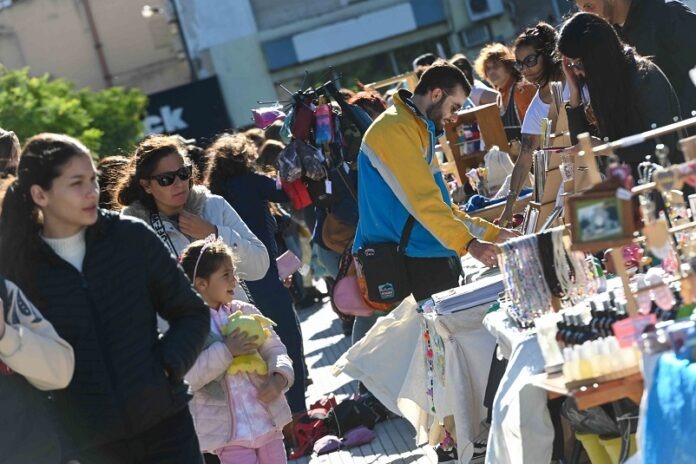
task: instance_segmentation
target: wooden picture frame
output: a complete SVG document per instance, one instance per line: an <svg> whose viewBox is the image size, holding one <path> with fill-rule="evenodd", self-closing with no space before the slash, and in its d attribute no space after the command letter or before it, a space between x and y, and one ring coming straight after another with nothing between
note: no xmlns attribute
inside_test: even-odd
<svg viewBox="0 0 696 464"><path fill-rule="evenodd" d="M586 192L568 197L566 207L567 211L565 216L566 222L570 224L570 228L573 250L592 252L597 252L607 249L626 245L632 243L635 224L634 212L631 200L625 200L617 197L615 190L604 191Z"/></svg>

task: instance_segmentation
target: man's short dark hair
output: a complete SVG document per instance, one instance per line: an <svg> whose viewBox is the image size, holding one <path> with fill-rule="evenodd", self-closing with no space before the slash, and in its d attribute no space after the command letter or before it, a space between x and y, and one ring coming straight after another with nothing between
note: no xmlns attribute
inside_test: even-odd
<svg viewBox="0 0 696 464"><path fill-rule="evenodd" d="M471 86L466 77L460 69L442 60L438 60L423 73L414 91L415 95L425 95L431 90L437 88L443 89L446 92L454 92L456 87L461 87L467 95L471 93Z"/></svg>
<svg viewBox="0 0 696 464"><path fill-rule="evenodd" d="M421 55L414 59L412 65L415 72L419 67L430 66L438 59L437 56L432 53L426 53Z"/></svg>

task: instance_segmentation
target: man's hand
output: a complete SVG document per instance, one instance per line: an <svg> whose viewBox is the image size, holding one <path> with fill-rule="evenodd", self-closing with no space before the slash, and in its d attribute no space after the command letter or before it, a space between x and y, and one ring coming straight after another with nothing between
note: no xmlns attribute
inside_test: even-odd
<svg viewBox="0 0 696 464"><path fill-rule="evenodd" d="M283 390L287 385L287 381L280 373L274 373L262 383L258 390L258 399L267 404L280 396Z"/></svg>
<svg viewBox="0 0 696 464"><path fill-rule="evenodd" d="M479 241L478 239L474 239L469 246L468 252L473 257L488 267L496 267L498 262L497 255L497 247L494 243Z"/></svg>
<svg viewBox="0 0 696 464"><path fill-rule="evenodd" d="M209 223L198 216L188 212L182 211L179 216L179 227L181 232L195 239L204 239L210 235L216 233L216 229L215 226Z"/></svg>
<svg viewBox="0 0 696 464"><path fill-rule="evenodd" d="M499 244L506 242L508 240L521 236L520 232L510 229L502 229L494 240L494 243Z"/></svg>

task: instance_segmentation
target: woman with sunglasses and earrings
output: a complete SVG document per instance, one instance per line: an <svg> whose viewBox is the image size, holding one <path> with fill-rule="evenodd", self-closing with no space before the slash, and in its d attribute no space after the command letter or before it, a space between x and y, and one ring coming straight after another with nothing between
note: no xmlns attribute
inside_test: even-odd
<svg viewBox="0 0 696 464"><path fill-rule="evenodd" d="M190 396L182 380L202 349L209 331L210 319L209 312L167 250L145 224L98 208L99 188L91 155L78 140L60 134L40 134L28 140L21 154L16 179L6 193L0 218L0 272L19 286L61 337L73 347L75 361L74 374L67 388L53 392L49 407L55 414L63 452L62 462L73 460L85 463L114 464L128 462L199 464L202 460L191 416L187 406ZM156 316L164 318L171 326L163 337L157 337Z"/></svg>
<svg viewBox="0 0 696 464"><path fill-rule="evenodd" d="M570 90L570 99L567 110L572 142L576 143L578 133L590 132L600 137L615 140L651 129L654 124L658 127L672 123L681 116L677 97L670 83L658 66L637 54L634 49L621 42L614 27L601 17L588 13L578 13L567 21L561 31L557 49L563 54L564 70ZM638 179L637 165L654 152L655 141L646 142L616 150L617 157L632 167L635 178ZM677 149L677 134L661 137L659 142L669 147L669 159L673 164L683 161L682 155ZM586 84L591 102L588 106L581 100L579 88L582 83Z"/></svg>
<svg viewBox="0 0 696 464"><path fill-rule="evenodd" d="M514 44L515 59L515 67L526 79L537 87L537 91L527 111L522 126L521 150L514 167L511 177L510 190L504 210L499 220L501 226L506 227L511 223L514 205L523 187L528 181L532 165L533 151L542 145L542 123L543 119L551 116L550 112L554 98L552 90L552 82L564 82L565 78L561 66L561 61L556 52L557 33L553 27L548 24L541 22L534 27L526 29L523 33L518 36ZM569 99L568 89L564 88L562 100L565 101ZM559 118L557 113L551 119L555 121ZM555 99L562 99L558 94ZM563 107L559 103L556 108ZM556 127L556 133L561 130Z"/></svg>
<svg viewBox="0 0 696 464"><path fill-rule="evenodd" d="M174 256L179 257L182 251L193 241L203 239L212 234L219 236L233 249L239 258L238 273L241 279L258 280L264 277L269 267L269 256L265 246L251 231L236 212L223 197L211 194L204 186L192 184L196 171L187 154L186 148L177 136L155 135L144 140L137 147L124 177L117 188L117 200L123 208L122 214L138 217L148 223ZM235 290L235 299L248 301L247 292L243 288Z"/></svg>

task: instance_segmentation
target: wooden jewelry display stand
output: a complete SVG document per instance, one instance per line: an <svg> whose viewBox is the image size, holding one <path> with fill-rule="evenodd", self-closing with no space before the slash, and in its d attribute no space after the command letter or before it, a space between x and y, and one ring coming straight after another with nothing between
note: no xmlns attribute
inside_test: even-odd
<svg viewBox="0 0 696 464"><path fill-rule="evenodd" d="M509 152L509 145L508 141L497 104L493 103L480 106L459 112L457 122L449 123L445 126L445 135L439 140L447 162L441 165L442 173L452 173L461 183L466 182L466 172L481 165L488 150L495 145L505 152ZM484 150L479 150L465 155L462 144L459 140L458 126L477 124L481 138L485 144ZM504 208L504 202L480 209L470 214L472 216L482 218L489 221L496 219L501 215ZM531 199L529 196L519 200L514 206L513 213L522 213Z"/></svg>
<svg viewBox="0 0 696 464"><path fill-rule="evenodd" d="M540 190L536 188L536 198L530 202L526 216L523 230L527 233L534 233L540 231L556 207L557 199L562 182L562 177L560 169L560 154L547 152L548 161L542 166L535 166L535 182L537 177L543 174L543 185ZM548 147L565 146L569 141L569 136L565 133L558 136L551 134L552 124L551 119L546 119L543 128L543 146ZM557 125L568 126L564 111L557 117L564 118ZM557 222L561 224L563 220L559 218Z"/></svg>
<svg viewBox="0 0 696 464"><path fill-rule="evenodd" d="M454 161L460 179L466 179L466 173L473 168L479 167L483 160L487 150L496 145L504 152L508 146L508 141L497 104L493 103L471 108L458 113L457 122L445 124L445 136L448 143L442 144L444 153L449 161ZM480 137L485 143L486 150L479 150L465 155L457 130L459 126L477 124L480 132ZM448 145L449 152L444 148ZM464 143L470 143L475 141L468 141Z"/></svg>

